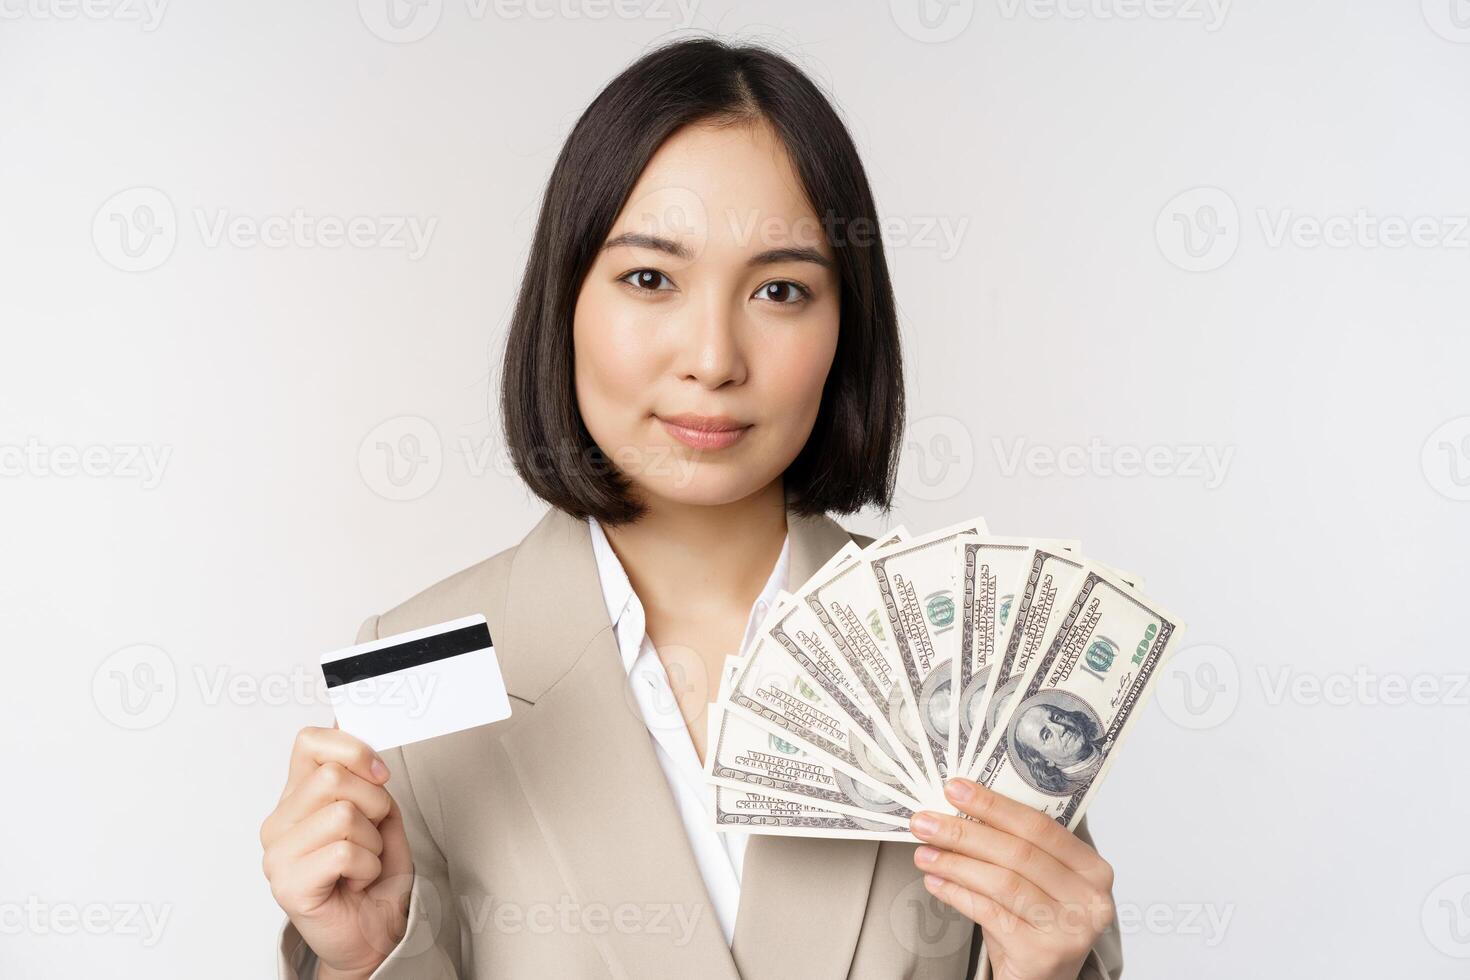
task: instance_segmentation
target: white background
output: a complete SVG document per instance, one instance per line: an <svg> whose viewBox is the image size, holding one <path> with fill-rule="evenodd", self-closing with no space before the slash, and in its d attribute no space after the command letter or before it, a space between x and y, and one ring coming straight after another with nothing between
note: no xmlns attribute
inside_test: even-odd
<svg viewBox="0 0 1470 980"><path fill-rule="evenodd" d="M1465 288L1470 281L1470 7L1459 0L1241 0L1222 10L1198 0L932 3L803 4L703 2L691 28L775 44L833 93L859 144L883 215L903 323L911 404L902 494L894 513L843 518L864 533L901 522L923 530L982 511L997 533L1079 536L1093 555L1143 574L1149 591L1190 623L1187 639L1091 811L1098 844L1117 868L1128 977L1463 977L1470 965L1465 595L1470 588L1470 396ZM494 408L498 357L545 179L568 128L602 85L655 41L686 25L672 0L623 6L430 0L394 29L379 2L127 5L0 1L0 523L0 618L7 676L0 686L6 793L0 812L0 973L8 976L270 976L278 918L259 868L258 824L278 796L293 731L331 717L309 688L318 653L350 643L361 619L520 539L542 512L505 466ZM370 242L329 248L302 233L274 246L212 236L220 219L267 230L299 208L306 223L367 217ZM409 450L420 436L417 477L396 488L378 442ZM420 255L391 232L394 215L433 229ZM1128 475L1128 452L1154 449L1152 473ZM129 256L118 221L136 221Z"/></svg>

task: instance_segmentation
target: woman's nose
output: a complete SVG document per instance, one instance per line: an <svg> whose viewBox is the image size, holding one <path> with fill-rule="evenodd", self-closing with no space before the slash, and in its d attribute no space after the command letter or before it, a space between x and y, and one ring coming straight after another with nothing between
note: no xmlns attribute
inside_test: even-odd
<svg viewBox="0 0 1470 980"><path fill-rule="evenodd" d="M690 306L687 319L676 333L678 371L682 378L696 381L706 388L713 389L729 384L744 383L747 367L740 331L740 313L725 300L710 298L707 302Z"/></svg>

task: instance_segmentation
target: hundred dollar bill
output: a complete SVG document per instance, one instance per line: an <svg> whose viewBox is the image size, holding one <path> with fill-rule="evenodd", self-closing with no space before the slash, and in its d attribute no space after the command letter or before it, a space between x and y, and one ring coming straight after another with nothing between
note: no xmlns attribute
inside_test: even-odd
<svg viewBox="0 0 1470 980"><path fill-rule="evenodd" d="M831 657L793 658L770 637L758 634L719 703L804 750L828 758L832 766L866 785L912 807L920 805L920 797L896 759L897 751L867 720L860 705L862 696L856 684Z"/></svg>
<svg viewBox="0 0 1470 980"><path fill-rule="evenodd" d="M964 534L956 539L957 582L960 604L959 650L953 658L951 691L955 693L951 742L956 749L956 765L973 758L980 746L976 744L983 725L982 708L996 660L1004 648L1006 629L1016 592L1023 586L1027 555L1032 547L1072 554L1080 553L1080 543L1072 540L1027 538Z"/></svg>
<svg viewBox="0 0 1470 980"><path fill-rule="evenodd" d="M1070 829L1078 823L1107 769L1112 756L1152 689L1152 681L1183 633L1183 624L1113 575L1090 563L1085 569L1054 638L1036 664L1003 725L995 728L981 752L977 780L995 791L1036 808Z"/></svg>
<svg viewBox="0 0 1470 980"><path fill-rule="evenodd" d="M812 753L764 729L735 711L715 709L713 732L706 750L705 774L710 781L736 788L821 807L833 812L905 826L914 810L892 796L872 788L832 764L832 760L823 754Z"/></svg>
<svg viewBox="0 0 1470 980"><path fill-rule="evenodd" d="M814 806L755 792L744 791L718 784L714 785L713 821L716 830L722 832L742 832L773 835L880 840L917 843L918 839L905 827L833 812Z"/></svg>
<svg viewBox="0 0 1470 980"><path fill-rule="evenodd" d="M983 519L978 517L866 554L863 561L877 590L887 635L895 653L905 697L903 702L914 706L912 715L904 712L888 720L907 750L919 750L935 779L942 784L956 765L957 750L950 737L954 700L952 696L953 659L956 648L956 541L961 534L981 534L987 530Z"/></svg>
<svg viewBox="0 0 1470 980"><path fill-rule="evenodd" d="M978 716L981 720L981 728L971 741L976 753L965 760L961 771L973 778L979 763L979 751L1007 713L1012 696L1024 680L1027 670L1045 650L1059 627L1064 606L1072 596L1081 577L1083 559L1078 555L1054 548L1032 547L1023 558L1023 574L1016 599L1011 605L1003 645L979 701Z"/></svg>
<svg viewBox="0 0 1470 980"><path fill-rule="evenodd" d="M729 707L729 692L746 659L730 657L721 672L719 696L710 709L705 771L710 781L722 781L735 788L750 789L811 802L833 810L868 817L906 822L914 811L893 790L878 779L848 767L825 752L790 739L785 732L772 731L753 716ZM807 697L820 698L813 690L798 682Z"/></svg>
<svg viewBox="0 0 1470 980"><path fill-rule="evenodd" d="M861 690L866 725L898 749L895 758L915 786L935 786L934 767L917 737L903 738L898 731L904 727L917 732L919 725L915 701L907 692L897 654L890 641L878 589L863 561L849 561L823 580L814 580L801 588L800 599L769 635L798 657L801 643L822 651L822 655L842 664ZM892 544L875 542L863 554L868 555Z"/></svg>

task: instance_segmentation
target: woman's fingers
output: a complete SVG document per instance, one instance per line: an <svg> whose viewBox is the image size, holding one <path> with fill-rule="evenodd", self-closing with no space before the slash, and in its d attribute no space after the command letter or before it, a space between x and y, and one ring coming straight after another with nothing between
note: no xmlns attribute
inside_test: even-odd
<svg viewBox="0 0 1470 980"><path fill-rule="evenodd" d="M382 848L380 854L384 876L395 878L402 883L402 890L406 893L412 884L413 861L402 816L395 800L390 799L390 811L377 826L382 842Z"/></svg>
<svg viewBox="0 0 1470 980"><path fill-rule="evenodd" d="M390 774L386 765L378 755L362 741L336 728L307 727L300 730L293 744L287 782L282 794L283 798L314 773L316 769L327 763L334 763L352 772L363 780L381 785L387 782Z"/></svg>
<svg viewBox="0 0 1470 980"><path fill-rule="evenodd" d="M381 874L381 862L376 854L347 840L336 840L289 862L283 862L277 875L271 879L273 893L277 901L288 914L310 914L331 896L340 881L346 881L349 888L359 891L371 885Z"/></svg>
<svg viewBox="0 0 1470 980"><path fill-rule="evenodd" d="M1059 902L1084 903L1094 899L1094 889L1089 881L1028 840L976 821L940 814L932 814L937 820L954 822L947 840L936 839L936 843L969 857L1016 872L1033 883L1050 898Z"/></svg>
<svg viewBox="0 0 1470 980"><path fill-rule="evenodd" d="M381 855L384 843L379 829L351 802L340 800L328 804L285 831L265 852L263 863L267 877L272 877L276 869L283 864L338 840L347 840L375 854Z"/></svg>
<svg viewBox="0 0 1470 980"><path fill-rule="evenodd" d="M1110 893L1113 885L1112 867L1098 855L1096 851L1058 823L1038 810L1015 801L969 779L955 778L945 784L946 797L962 812L986 824L1033 844L1065 866L1083 876L1098 891Z"/></svg>
<svg viewBox="0 0 1470 980"><path fill-rule="evenodd" d="M281 801L262 827L261 834L262 843L268 847L288 829L329 804L338 801L350 802L375 824L382 820L392 809L392 797L383 786L368 781L336 763L330 762L319 767Z"/></svg>
<svg viewBox="0 0 1470 980"><path fill-rule="evenodd" d="M1022 933L1029 934L1036 932L1031 926L1017 917L991 898L974 892L952 881L933 874L926 874L924 879L926 888L933 895L981 926L984 935L994 938L1015 936Z"/></svg>
<svg viewBox="0 0 1470 980"><path fill-rule="evenodd" d="M1033 883L1014 871L951 851L925 846L916 850L915 863L926 872L941 877L966 889L990 899L1010 913L1035 928L1043 929L1055 918L1053 901Z"/></svg>

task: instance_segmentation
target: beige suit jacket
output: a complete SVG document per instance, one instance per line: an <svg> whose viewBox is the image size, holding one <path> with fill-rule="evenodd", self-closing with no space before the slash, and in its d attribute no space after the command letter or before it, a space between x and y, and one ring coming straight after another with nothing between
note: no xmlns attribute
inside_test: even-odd
<svg viewBox="0 0 1470 980"><path fill-rule="evenodd" d="M954 980L989 977L976 926L930 899L912 862L913 844L752 836L745 855L735 936L727 946L693 857L675 803L628 685L604 602L586 523L552 508L519 544L445 580L362 626L360 642L481 612L487 619L514 711L507 720L383 753L393 775L387 786L402 809L415 864L408 932L373 976L385 980L477 980L519 978L609 978L689 980ZM788 515L791 583L799 585L850 539L867 544L828 518ZM289 922L280 935L280 976L306 980L315 973L315 957ZM1117 927L1102 936L1083 970L1084 980L1116 980L1122 969Z"/></svg>

